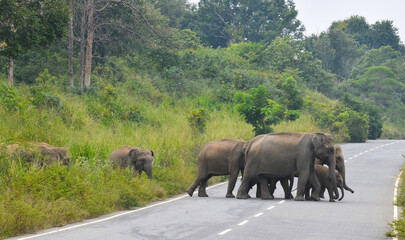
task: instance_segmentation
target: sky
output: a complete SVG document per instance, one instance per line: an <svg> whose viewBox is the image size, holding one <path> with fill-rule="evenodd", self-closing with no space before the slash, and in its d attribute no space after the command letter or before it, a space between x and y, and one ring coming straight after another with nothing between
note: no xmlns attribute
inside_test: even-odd
<svg viewBox="0 0 405 240"><path fill-rule="evenodd" d="M298 11L298 18L306 28L305 34L308 36L312 34L318 34L324 31L326 31L333 21L343 20L348 18L353 15L357 15L365 17L367 22L371 25L377 21L386 20L392 20L394 25L397 29L402 42L405 43L405 0L293 0ZM189 2L197 3L199 0L189 0Z"/></svg>

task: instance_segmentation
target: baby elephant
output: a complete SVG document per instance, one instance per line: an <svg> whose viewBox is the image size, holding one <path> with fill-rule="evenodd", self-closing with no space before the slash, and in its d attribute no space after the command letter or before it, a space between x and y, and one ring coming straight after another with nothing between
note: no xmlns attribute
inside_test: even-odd
<svg viewBox="0 0 405 240"><path fill-rule="evenodd" d="M329 168L325 166L321 165L315 165L314 168L316 175L317 178L321 185L321 192L325 192L325 187L328 191L329 195L329 199L330 203L335 201L335 197L333 193L333 189L331 181L329 174ZM336 174L336 183L338 188L340 188L342 193L341 198L337 199L340 201L343 199L344 195L343 178L341 174L336 170L335 172ZM307 184L306 195L309 196L309 191L311 187L312 186L308 185Z"/></svg>
<svg viewBox="0 0 405 240"><path fill-rule="evenodd" d="M41 166L48 165L54 163L60 163L69 167L70 169L70 159L67 150L63 147L55 147L43 142L37 142L31 141L24 145L18 144L7 145L7 147L10 154L17 158L21 158L28 162L37 163Z"/></svg>
<svg viewBox="0 0 405 240"><path fill-rule="evenodd" d="M152 166L154 153L150 150L131 146L125 146L116 150L111 154L110 159L114 166L120 166L121 168L125 168L129 167L134 169L135 174L137 173L141 174L143 170L147 175L149 179L152 179Z"/></svg>

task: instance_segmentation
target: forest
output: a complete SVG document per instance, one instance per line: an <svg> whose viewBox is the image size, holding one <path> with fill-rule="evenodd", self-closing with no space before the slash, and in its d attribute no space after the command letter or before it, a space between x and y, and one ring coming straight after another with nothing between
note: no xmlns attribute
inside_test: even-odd
<svg viewBox="0 0 405 240"><path fill-rule="evenodd" d="M0 6L0 143L7 143L0 146L0 215L0 238L8 237L74 222L119 210L128 209L184 192L195 176L198 151L209 141L227 138L248 140L256 135L274 132L326 132L332 134L336 143L353 142L364 142L370 139L405 139L405 48L392 21L383 19L372 24L358 14L332 23L329 28L318 35L304 36L305 27L297 17L298 13L292 0L261 1L241 0L202 0L196 5L183 0L85 0L75 1L49 0L1 0ZM73 164L69 170L62 166L38 167L22 161L16 162L8 157L5 145L27 141L45 142L68 149ZM114 169L107 159L114 150L125 145L131 145L152 149L155 154L153 180L149 182L145 175L134 179L130 170Z"/></svg>

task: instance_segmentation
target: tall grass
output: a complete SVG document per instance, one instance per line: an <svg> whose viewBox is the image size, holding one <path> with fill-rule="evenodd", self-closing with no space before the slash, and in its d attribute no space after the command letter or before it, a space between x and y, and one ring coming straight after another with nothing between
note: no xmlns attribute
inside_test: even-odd
<svg viewBox="0 0 405 240"><path fill-rule="evenodd" d="M187 121L187 115L192 109L201 107L201 103L184 100L174 101L170 98L156 92L151 96L142 96L117 87L117 91L122 93L115 98L104 100L90 94L81 96L54 89L51 94L60 98L64 108L57 110L30 105L27 109L9 110L0 105L0 141L7 144L34 141L46 142L52 145L66 147L71 157L72 165L70 169L57 165L41 168L11 158L3 144L0 155L0 239L55 226L59 226L123 209L129 209L184 192L194 179L196 172L196 158L201 148L206 142L226 138L234 138L248 140L252 137L252 127L244 122L231 108L218 106L214 107L206 106L208 115L206 132L200 134L192 130ZM116 149L126 144L154 150L153 180L147 179L145 174L135 178L129 170L113 169L108 160L111 153ZM123 119L117 113L123 112L122 116L126 115L127 106L132 106L137 109L141 120L135 122ZM27 88L21 87L16 90L17 95L30 101L30 94ZM105 119L93 114L104 113ZM110 107L121 107L114 113ZM96 105L99 101L112 101Z"/></svg>

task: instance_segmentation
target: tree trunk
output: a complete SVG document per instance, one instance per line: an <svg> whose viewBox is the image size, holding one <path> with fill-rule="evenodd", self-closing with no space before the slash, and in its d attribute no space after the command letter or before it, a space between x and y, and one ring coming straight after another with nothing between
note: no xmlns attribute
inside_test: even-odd
<svg viewBox="0 0 405 240"><path fill-rule="evenodd" d="M88 12L87 33L87 40L86 55L85 76L84 80L84 84L87 90L90 86L91 73L92 61L92 49L94 34L94 15L93 17L94 9L94 0L89 0L88 3L88 8L89 6Z"/></svg>
<svg viewBox="0 0 405 240"><path fill-rule="evenodd" d="M69 81L69 85L70 87L74 87L73 70L73 43L74 39L73 32L73 0L70 0L69 3L70 18L68 30L68 69Z"/></svg>
<svg viewBox="0 0 405 240"><path fill-rule="evenodd" d="M8 81L8 87L13 87L14 81L14 60L11 56L9 59L9 64Z"/></svg>
<svg viewBox="0 0 405 240"><path fill-rule="evenodd" d="M82 91L83 88L84 66L85 62L85 47L86 39L85 41L86 26L87 6L87 1L85 0L83 0L83 4L81 20L81 27L80 46L80 61L79 80L79 86Z"/></svg>

